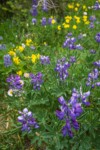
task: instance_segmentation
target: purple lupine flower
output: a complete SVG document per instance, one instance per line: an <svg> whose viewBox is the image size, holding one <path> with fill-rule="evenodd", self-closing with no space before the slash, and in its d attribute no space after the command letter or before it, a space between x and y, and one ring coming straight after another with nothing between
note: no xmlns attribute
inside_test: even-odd
<svg viewBox="0 0 100 150"><path fill-rule="evenodd" d="M84 105L89 106L90 102L87 101L87 99L90 95L90 91L86 92L82 94L82 92L80 93L74 88L72 91L72 95L69 101L66 101L63 96L59 97L58 100L61 106L60 105L60 110L56 110L56 116L57 116L59 120L64 120L65 124L62 129L62 132L63 136L70 135L68 136L73 137L72 127L73 128L75 128L73 129L78 130L79 128L79 124L77 120L77 116L78 118L82 113L83 111L82 104L86 104Z"/></svg>
<svg viewBox="0 0 100 150"><path fill-rule="evenodd" d="M52 18L49 18L48 20L48 24L50 24L51 26L52 22Z"/></svg>
<svg viewBox="0 0 100 150"><path fill-rule="evenodd" d="M47 2L47 0L43 0L42 10L46 12L48 11Z"/></svg>
<svg viewBox="0 0 100 150"><path fill-rule="evenodd" d="M93 63L93 64L98 67L100 67L100 60L97 61Z"/></svg>
<svg viewBox="0 0 100 150"><path fill-rule="evenodd" d="M5 67L8 67L12 65L12 62L11 57L8 53L7 55L4 55L4 63Z"/></svg>
<svg viewBox="0 0 100 150"><path fill-rule="evenodd" d="M93 22L90 22L89 28L94 28L95 27Z"/></svg>
<svg viewBox="0 0 100 150"><path fill-rule="evenodd" d="M23 79L22 81L19 75L10 75L7 79L6 81L10 84L10 89L16 89L21 90L24 84Z"/></svg>
<svg viewBox="0 0 100 150"><path fill-rule="evenodd" d="M90 16L89 20L93 22L97 20L96 19L95 15L91 16Z"/></svg>
<svg viewBox="0 0 100 150"><path fill-rule="evenodd" d="M83 38L83 34L81 32L78 36L78 39L82 39Z"/></svg>
<svg viewBox="0 0 100 150"><path fill-rule="evenodd" d="M83 104L85 104L87 106L91 105L90 104L90 103L91 102L87 101L87 97L91 96L90 95L90 91L87 92L82 94L81 97Z"/></svg>
<svg viewBox="0 0 100 150"><path fill-rule="evenodd" d="M31 82L33 85L34 90L40 90L41 84L42 86L43 81L42 77L43 77L42 73L38 72L40 73L35 74L37 75L31 74L30 73Z"/></svg>
<svg viewBox="0 0 100 150"><path fill-rule="evenodd" d="M6 50L6 45L4 44L0 44L0 50Z"/></svg>
<svg viewBox="0 0 100 150"><path fill-rule="evenodd" d="M33 5L32 8L32 14L33 16L37 16L38 15L37 6Z"/></svg>
<svg viewBox="0 0 100 150"><path fill-rule="evenodd" d="M41 56L40 58L41 64L46 65L46 64L50 64L50 58L47 56Z"/></svg>
<svg viewBox="0 0 100 150"><path fill-rule="evenodd" d="M95 84L96 86L100 86L100 82L96 82Z"/></svg>
<svg viewBox="0 0 100 150"><path fill-rule="evenodd" d="M33 18L32 21L33 24L36 24L37 21L36 18Z"/></svg>
<svg viewBox="0 0 100 150"><path fill-rule="evenodd" d="M22 94L23 92L24 94L23 88L24 82L25 81L21 80L20 76L16 75L10 75L7 79L6 81L9 83L9 87L8 94L9 96L13 96L13 94L16 96L21 96Z"/></svg>
<svg viewBox="0 0 100 150"><path fill-rule="evenodd" d="M77 44L76 47L76 49L81 50L83 50L83 47L79 44Z"/></svg>
<svg viewBox="0 0 100 150"><path fill-rule="evenodd" d="M91 49L90 52L91 54L95 54L97 52L93 49Z"/></svg>
<svg viewBox="0 0 100 150"><path fill-rule="evenodd" d="M47 22L46 18L44 16L41 21L42 26L46 26Z"/></svg>
<svg viewBox="0 0 100 150"><path fill-rule="evenodd" d="M84 48L79 44L76 45L76 43L75 45L76 39L75 37L69 37L67 34L66 39L63 44L63 48L67 48L66 47L70 49L71 50L77 49L82 50Z"/></svg>
<svg viewBox="0 0 100 150"><path fill-rule="evenodd" d="M100 42L100 32L96 34L95 39L99 44Z"/></svg>
<svg viewBox="0 0 100 150"><path fill-rule="evenodd" d="M71 56L70 59L71 64L72 63L76 62L76 60L75 56Z"/></svg>
<svg viewBox="0 0 100 150"><path fill-rule="evenodd" d="M22 131L25 131L30 132L33 128L37 128L35 129L39 128L39 126L34 117L33 116L32 112L30 110L29 112L27 108L24 108L22 112L20 110L19 113L21 116L18 117L18 122L20 122L22 126Z"/></svg>
<svg viewBox="0 0 100 150"><path fill-rule="evenodd" d="M70 32L66 35L68 36L72 36L72 33Z"/></svg>
<svg viewBox="0 0 100 150"><path fill-rule="evenodd" d="M68 71L67 70L70 66L70 65L67 61L66 63L66 58L63 58L59 60L58 59L55 70L57 72L60 79L62 81L66 80L66 79L68 76Z"/></svg>
<svg viewBox="0 0 100 150"><path fill-rule="evenodd" d="M88 78L86 84L86 86L91 86L93 89L95 85L95 80L97 80L99 75L99 72L97 68L95 68L92 72L88 74Z"/></svg>
<svg viewBox="0 0 100 150"><path fill-rule="evenodd" d="M99 10L100 9L100 5L98 1L96 1L93 7L95 11L96 10Z"/></svg>

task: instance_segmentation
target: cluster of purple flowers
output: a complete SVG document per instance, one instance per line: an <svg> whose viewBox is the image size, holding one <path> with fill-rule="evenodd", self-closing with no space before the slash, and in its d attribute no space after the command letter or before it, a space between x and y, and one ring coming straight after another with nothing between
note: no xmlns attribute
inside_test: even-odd
<svg viewBox="0 0 100 150"><path fill-rule="evenodd" d="M48 5L47 0L43 0L42 10L45 12L49 11L48 10L48 6L47 8Z"/></svg>
<svg viewBox="0 0 100 150"><path fill-rule="evenodd" d="M100 67L100 60L97 61L93 63L93 64L98 67Z"/></svg>
<svg viewBox="0 0 100 150"><path fill-rule="evenodd" d="M40 90L40 88L43 82L43 78L42 80L43 76L42 73L38 72L40 73L38 73L35 75L31 73L30 75L31 81L31 82L33 85L34 90Z"/></svg>
<svg viewBox="0 0 100 150"><path fill-rule="evenodd" d="M86 84L87 86L91 86L93 88L96 86L100 86L100 82L96 82L97 78L98 80L99 75L99 71L96 67L92 72L88 74L88 78Z"/></svg>
<svg viewBox="0 0 100 150"><path fill-rule="evenodd" d="M96 1L93 7L95 11L96 10L99 10L100 9L100 5L98 1Z"/></svg>
<svg viewBox="0 0 100 150"><path fill-rule="evenodd" d="M70 65L67 61L66 63L66 58L63 58L59 60L58 59L55 70L57 72L60 79L62 81L66 80L66 79L68 76L68 71L67 70L70 66Z"/></svg>
<svg viewBox="0 0 100 150"><path fill-rule="evenodd" d="M14 93L15 95L16 96L21 96L21 94L25 91L22 90L24 83L23 79L22 81L20 77L21 76L15 75L10 75L7 79L6 81L10 84L9 87L8 94L9 96L13 96Z"/></svg>
<svg viewBox="0 0 100 150"><path fill-rule="evenodd" d="M36 24L37 20L38 19L34 18L32 20L33 25Z"/></svg>
<svg viewBox="0 0 100 150"><path fill-rule="evenodd" d="M95 39L99 44L100 42L100 32L96 34Z"/></svg>
<svg viewBox="0 0 100 150"><path fill-rule="evenodd" d="M74 37L70 37L73 35L68 35L67 34L66 39L63 44L63 48L67 48L66 47L70 49L71 50L76 50L74 49L82 50L83 48L80 44L76 44L76 38Z"/></svg>
<svg viewBox="0 0 100 150"><path fill-rule="evenodd" d="M37 8L38 1L36 0L32 0L33 4L32 7L32 11L31 12L33 16L37 16L38 15Z"/></svg>
<svg viewBox="0 0 100 150"><path fill-rule="evenodd" d="M91 49L90 52L91 54L95 54L97 52L93 49Z"/></svg>
<svg viewBox="0 0 100 150"><path fill-rule="evenodd" d="M18 89L18 90L22 89L24 83L21 79L20 76L17 75L13 76L15 75L11 75L7 78L7 82L10 83L10 89Z"/></svg>
<svg viewBox="0 0 100 150"><path fill-rule="evenodd" d="M94 16L90 16L89 21L90 19L90 28L94 28L94 22L96 21L96 17Z"/></svg>
<svg viewBox="0 0 100 150"><path fill-rule="evenodd" d="M50 58L47 56L41 56L40 58L41 64L46 65L46 64L50 64Z"/></svg>
<svg viewBox="0 0 100 150"><path fill-rule="evenodd" d="M0 44L0 50L6 50L6 45L4 44Z"/></svg>
<svg viewBox="0 0 100 150"><path fill-rule="evenodd" d="M8 67L12 65L12 62L11 57L8 53L7 55L4 55L4 63L5 67Z"/></svg>
<svg viewBox="0 0 100 150"><path fill-rule="evenodd" d="M26 108L24 108L22 112L20 110L19 113L21 116L18 117L18 121L22 124L22 131L25 131L30 132L32 128L39 128L39 126L35 120L35 118L33 118L33 115L31 111L27 111L29 110Z"/></svg>
<svg viewBox="0 0 100 150"><path fill-rule="evenodd" d="M72 63L76 62L76 60L75 56L71 56L70 59L70 63Z"/></svg>
<svg viewBox="0 0 100 150"><path fill-rule="evenodd" d="M63 136L70 135L68 136L73 137L72 127L73 128L75 128L73 129L78 130L79 128L79 124L77 120L77 116L78 117L82 114L83 110L82 107L82 103L86 105L87 106L91 105L90 104L87 100L88 96L90 95L90 91L87 92L82 94L78 94L80 93L74 88L72 92L72 95L69 101L68 100L68 104L62 95L60 98L59 96L58 100L61 105L60 108L60 110L56 110L56 115L59 119L60 120L64 120L65 124L65 126L63 126L62 131ZM81 102L78 101L80 100Z"/></svg>

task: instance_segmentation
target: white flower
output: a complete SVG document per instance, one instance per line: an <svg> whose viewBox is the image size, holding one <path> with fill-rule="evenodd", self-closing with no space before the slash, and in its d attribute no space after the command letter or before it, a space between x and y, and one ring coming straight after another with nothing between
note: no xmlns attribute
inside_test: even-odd
<svg viewBox="0 0 100 150"><path fill-rule="evenodd" d="M23 43L22 42L22 47L25 48L25 44Z"/></svg>
<svg viewBox="0 0 100 150"><path fill-rule="evenodd" d="M83 12L84 15L87 15L87 12Z"/></svg>
<svg viewBox="0 0 100 150"><path fill-rule="evenodd" d="M19 80L21 85L24 85L24 81L23 80Z"/></svg>
<svg viewBox="0 0 100 150"><path fill-rule="evenodd" d="M24 77L27 78L29 78L29 73L24 73Z"/></svg>
<svg viewBox="0 0 100 150"><path fill-rule="evenodd" d="M13 90L11 89L8 90L8 95L11 96L13 96Z"/></svg>

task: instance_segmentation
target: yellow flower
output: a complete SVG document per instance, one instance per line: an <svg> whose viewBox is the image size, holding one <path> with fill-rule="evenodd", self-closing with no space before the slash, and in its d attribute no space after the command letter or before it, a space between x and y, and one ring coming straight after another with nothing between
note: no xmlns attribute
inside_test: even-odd
<svg viewBox="0 0 100 150"><path fill-rule="evenodd" d="M77 28L76 24L75 26L74 24L72 28L76 30Z"/></svg>
<svg viewBox="0 0 100 150"><path fill-rule="evenodd" d="M74 5L72 4L68 4L68 8L71 9L75 8L74 7Z"/></svg>
<svg viewBox="0 0 100 150"><path fill-rule="evenodd" d="M33 42L32 41L31 39L26 39L26 45L29 46L31 45L29 44Z"/></svg>
<svg viewBox="0 0 100 150"><path fill-rule="evenodd" d="M35 54L32 54L31 59L32 57L32 62L35 63L37 58Z"/></svg>
<svg viewBox="0 0 100 150"><path fill-rule="evenodd" d="M68 24L64 24L64 28L69 28L71 26Z"/></svg>
<svg viewBox="0 0 100 150"><path fill-rule="evenodd" d="M65 22L68 23L71 21L68 19L66 19Z"/></svg>
<svg viewBox="0 0 100 150"><path fill-rule="evenodd" d="M21 76L22 75L22 71L20 70L21 71L17 71L17 75Z"/></svg>
<svg viewBox="0 0 100 150"><path fill-rule="evenodd" d="M88 24L91 22L87 21L84 23L88 25Z"/></svg>
<svg viewBox="0 0 100 150"><path fill-rule="evenodd" d="M56 23L56 20L54 19L52 19L51 23L54 24Z"/></svg>
<svg viewBox="0 0 100 150"><path fill-rule="evenodd" d="M61 30L61 26L59 24L57 28L59 29L57 30Z"/></svg>
<svg viewBox="0 0 100 150"><path fill-rule="evenodd" d="M77 11L78 11L78 8L76 6L74 10Z"/></svg>
<svg viewBox="0 0 100 150"><path fill-rule="evenodd" d="M17 54L12 50L8 52L10 56L15 56Z"/></svg>
<svg viewBox="0 0 100 150"><path fill-rule="evenodd" d="M80 23L81 22L79 18L78 20L77 18L76 23Z"/></svg>
<svg viewBox="0 0 100 150"><path fill-rule="evenodd" d="M36 56L38 60L40 58L40 54L38 54Z"/></svg>
<svg viewBox="0 0 100 150"><path fill-rule="evenodd" d="M47 43L46 42L43 43L46 47Z"/></svg>
<svg viewBox="0 0 100 150"><path fill-rule="evenodd" d="M83 5L83 9L86 9L86 5Z"/></svg>
<svg viewBox="0 0 100 150"><path fill-rule="evenodd" d="M76 6L79 7L81 5L78 3L76 3Z"/></svg>
<svg viewBox="0 0 100 150"><path fill-rule="evenodd" d="M23 46L19 46L18 49L21 53L22 52L24 51L24 47Z"/></svg>
<svg viewBox="0 0 100 150"><path fill-rule="evenodd" d="M13 61L17 66L20 62L20 61L19 57L15 56L14 58L13 56Z"/></svg>
<svg viewBox="0 0 100 150"><path fill-rule="evenodd" d="M67 19L70 20L73 18L70 16L66 16L65 19L66 21Z"/></svg>

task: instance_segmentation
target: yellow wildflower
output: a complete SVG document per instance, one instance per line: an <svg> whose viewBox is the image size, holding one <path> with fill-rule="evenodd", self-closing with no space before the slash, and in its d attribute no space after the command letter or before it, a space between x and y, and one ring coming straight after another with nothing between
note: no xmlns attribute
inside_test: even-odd
<svg viewBox="0 0 100 150"><path fill-rule="evenodd" d="M75 25L74 24L72 28L74 29L77 29L77 26Z"/></svg>
<svg viewBox="0 0 100 150"><path fill-rule="evenodd" d="M15 56L17 54L12 50L8 52L10 56Z"/></svg>
<svg viewBox="0 0 100 150"><path fill-rule="evenodd" d="M52 19L51 23L54 24L56 23L56 20L54 19Z"/></svg>
<svg viewBox="0 0 100 150"><path fill-rule="evenodd" d="M91 22L87 21L84 23L88 25L88 24Z"/></svg>
<svg viewBox="0 0 100 150"><path fill-rule="evenodd" d="M74 7L74 5L72 4L68 4L68 8L71 9L75 8Z"/></svg>
<svg viewBox="0 0 100 150"><path fill-rule="evenodd" d="M78 11L78 8L76 6L74 10L77 11Z"/></svg>
<svg viewBox="0 0 100 150"><path fill-rule="evenodd" d="M86 9L86 5L83 5L83 9Z"/></svg>
<svg viewBox="0 0 100 150"><path fill-rule="evenodd" d="M78 3L76 3L76 6L79 7L81 5Z"/></svg>
<svg viewBox="0 0 100 150"><path fill-rule="evenodd" d="M29 44L33 42L32 41L31 39L26 39L26 45L29 46L31 45Z"/></svg>
<svg viewBox="0 0 100 150"><path fill-rule="evenodd" d="M81 22L79 18L78 20L77 18L76 23L80 23Z"/></svg>
<svg viewBox="0 0 100 150"><path fill-rule="evenodd" d="M66 19L65 22L68 23L71 21L68 19Z"/></svg>
<svg viewBox="0 0 100 150"><path fill-rule="evenodd" d="M22 71L20 70L21 71L17 71L17 75L21 76L22 75Z"/></svg>
<svg viewBox="0 0 100 150"><path fill-rule="evenodd" d="M40 54L38 54L36 56L38 60L40 58Z"/></svg>
<svg viewBox="0 0 100 150"><path fill-rule="evenodd" d="M61 26L59 24L57 28L59 30L61 30Z"/></svg>
<svg viewBox="0 0 100 150"><path fill-rule="evenodd" d="M35 63L37 58L35 54L32 54L31 59L32 57L32 62Z"/></svg>
<svg viewBox="0 0 100 150"><path fill-rule="evenodd" d="M21 53L22 52L24 51L24 47L23 46L19 46L18 49Z"/></svg>
<svg viewBox="0 0 100 150"><path fill-rule="evenodd" d="M19 57L15 56L14 58L13 56L13 61L17 66L20 62L20 61Z"/></svg>
<svg viewBox="0 0 100 150"><path fill-rule="evenodd" d="M69 28L71 26L68 24L64 24L64 28Z"/></svg>

